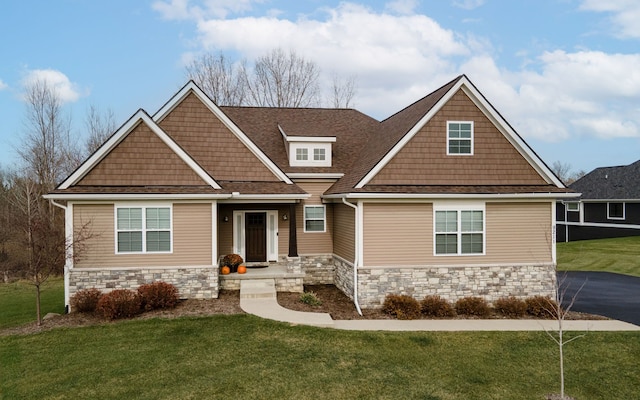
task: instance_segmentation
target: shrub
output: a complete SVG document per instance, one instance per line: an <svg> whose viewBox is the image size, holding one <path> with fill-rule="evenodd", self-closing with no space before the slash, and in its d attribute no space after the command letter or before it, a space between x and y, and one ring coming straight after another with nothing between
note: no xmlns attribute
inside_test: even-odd
<svg viewBox="0 0 640 400"><path fill-rule="evenodd" d="M310 292L306 292L302 293L300 297L300 301L308 305L313 306L318 306L322 304L322 302L317 296L315 292L311 291Z"/></svg>
<svg viewBox="0 0 640 400"><path fill-rule="evenodd" d="M103 293L100 290L93 288L78 291L71 297L70 302L72 311L83 313L91 313L95 312L98 302Z"/></svg>
<svg viewBox="0 0 640 400"><path fill-rule="evenodd" d="M539 296L535 296L525 299L527 313L530 315L538 318L549 319L553 319L557 318L557 304L554 300L549 297Z"/></svg>
<svg viewBox="0 0 640 400"><path fill-rule="evenodd" d="M432 296L427 296L420 302L421 308L421 312L425 315L431 317L441 318L454 317L456 312L450 302L439 296L434 295Z"/></svg>
<svg viewBox="0 0 640 400"><path fill-rule="evenodd" d="M97 312L105 318L110 319L130 318L140 313L141 311L141 296L135 291L123 289L117 289L103 295L98 302L96 309Z"/></svg>
<svg viewBox="0 0 640 400"><path fill-rule="evenodd" d="M149 284L142 285L138 288L138 292L141 297L142 304L142 308L146 311L157 309L174 308L179 302L178 290L174 285L160 281Z"/></svg>
<svg viewBox="0 0 640 400"><path fill-rule="evenodd" d="M519 318L525 315L527 311L527 305L525 301L512 296L508 297L504 297L499 299L494 303L494 307L495 311L505 316L515 318Z"/></svg>
<svg viewBox="0 0 640 400"><path fill-rule="evenodd" d="M455 309L458 314L472 316L482 317L486 317L490 315L491 310L487 302L483 298L477 297L466 297L458 300L455 304Z"/></svg>
<svg viewBox="0 0 640 400"><path fill-rule="evenodd" d="M397 319L406 320L415 319L419 318L421 313L420 304L417 300L410 296L406 295L395 295L391 294L386 296L383 305L383 312L396 317Z"/></svg>

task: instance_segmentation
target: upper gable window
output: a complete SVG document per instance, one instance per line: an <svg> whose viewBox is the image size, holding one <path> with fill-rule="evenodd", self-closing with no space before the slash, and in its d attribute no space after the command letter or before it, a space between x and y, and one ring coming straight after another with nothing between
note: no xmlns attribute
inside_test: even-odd
<svg viewBox="0 0 640 400"><path fill-rule="evenodd" d="M472 121L447 121L447 155L473 155L473 130L474 126Z"/></svg>
<svg viewBox="0 0 640 400"><path fill-rule="evenodd" d="M296 160L299 161L304 161L308 160L308 148L297 148L296 151Z"/></svg>
<svg viewBox="0 0 640 400"><path fill-rule="evenodd" d="M314 148L314 161L324 161L326 157L324 148Z"/></svg>

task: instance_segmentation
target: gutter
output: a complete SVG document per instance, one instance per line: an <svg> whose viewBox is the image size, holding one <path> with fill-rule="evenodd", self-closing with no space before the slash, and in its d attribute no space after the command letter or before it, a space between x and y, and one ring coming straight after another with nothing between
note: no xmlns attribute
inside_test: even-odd
<svg viewBox="0 0 640 400"><path fill-rule="evenodd" d="M358 245L359 241L358 240L359 235L358 222L358 213L357 215L358 207L351 203L347 202L346 198L342 197L342 203L354 209L356 213L355 224L355 240L354 240L356 248L355 247L353 274L354 297L353 301L355 306L358 313L362 316L363 314L359 305L358 300L358 276L357 271L358 265L360 261L358 257L359 252Z"/></svg>
<svg viewBox="0 0 640 400"><path fill-rule="evenodd" d="M69 314L70 310L70 298L69 293L70 293L69 270L69 253L71 250L70 246L69 248L65 249L65 261L63 273L64 279L64 293L65 313ZM56 202L53 198L48 198L51 204L64 210L65 214L65 243L66 245L67 237L66 232L68 228L67 225L68 207Z"/></svg>

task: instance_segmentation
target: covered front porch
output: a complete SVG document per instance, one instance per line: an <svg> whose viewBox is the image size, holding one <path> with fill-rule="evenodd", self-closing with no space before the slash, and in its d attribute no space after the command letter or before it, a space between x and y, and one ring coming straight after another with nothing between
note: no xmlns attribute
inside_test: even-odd
<svg viewBox="0 0 640 400"><path fill-rule="evenodd" d="M253 262L245 263L247 270L246 274L232 273L225 275L219 274L219 287L223 290L239 290L242 280L269 279L275 280L276 290L283 292L303 292L303 282L304 274L301 270L298 260L286 258L277 262Z"/></svg>

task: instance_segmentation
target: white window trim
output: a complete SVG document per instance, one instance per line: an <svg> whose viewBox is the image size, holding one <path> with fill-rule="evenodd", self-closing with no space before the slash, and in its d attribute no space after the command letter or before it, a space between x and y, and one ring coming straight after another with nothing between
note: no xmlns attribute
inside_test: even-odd
<svg viewBox="0 0 640 400"><path fill-rule="evenodd" d="M447 121L446 124L446 154L454 156L470 156L474 155L474 138L475 136L474 121L457 121ZM449 144L450 140L449 131L450 125L455 123L462 124L471 124L471 139L470 137L471 146L470 153L450 153L450 148Z"/></svg>
<svg viewBox="0 0 640 400"><path fill-rule="evenodd" d="M625 220L626 218L626 203L624 202L607 202L607 219L612 220ZM613 204L622 204L622 217L614 217L610 216L610 204Z"/></svg>
<svg viewBox="0 0 640 400"><path fill-rule="evenodd" d="M323 167L330 167L332 164L332 146L331 142L326 143L314 142L291 142L289 145L289 162L291 166L300 166ZM314 149L324 149L325 159L323 160L314 160ZM307 149L307 160L298 160L296 156L298 149Z"/></svg>
<svg viewBox="0 0 640 400"><path fill-rule="evenodd" d="M152 203L146 203L142 204L136 203L119 203L114 205L114 247L116 255L147 254L172 254L174 241L173 234L173 209L172 204L160 203L156 204ZM142 251L134 251L122 252L118 251L118 234L120 231L118 228L118 209L123 209L126 208L140 208L142 211L142 229L140 230L142 233ZM146 246L147 248L147 231L154 232L160 230L147 230L146 225L146 208L169 208L169 229L170 251L147 251ZM133 230L121 230L124 232Z"/></svg>
<svg viewBox="0 0 640 400"><path fill-rule="evenodd" d="M486 207L485 203L450 202L452 203L433 204L433 225L432 229L433 235L433 255L439 257L469 257L482 256L486 255ZM458 211L457 222L457 229L456 234L458 235L457 246L457 253L453 254L438 254L436 247L436 211ZM461 236L462 235L460 211L482 211L483 221L482 240L483 238L482 249L482 253L461 253L461 247L462 243Z"/></svg>
<svg viewBox="0 0 640 400"><path fill-rule="evenodd" d="M570 212L579 212L580 210L580 203L578 202L566 202L567 211ZM575 206L575 209L571 209L573 208L570 206Z"/></svg>
<svg viewBox="0 0 640 400"><path fill-rule="evenodd" d="M325 233L326 231L327 226L326 205L318 204L315 205L311 204L309 205L305 205L303 208L303 224L304 232L307 233ZM306 209L312 207L322 207L323 211L323 219L322 217L323 225L323 229L322 231L318 231L314 230L310 231L307 230L307 226L306 224L307 220L314 221L316 221L321 220L315 218L311 219L307 219L306 216Z"/></svg>

